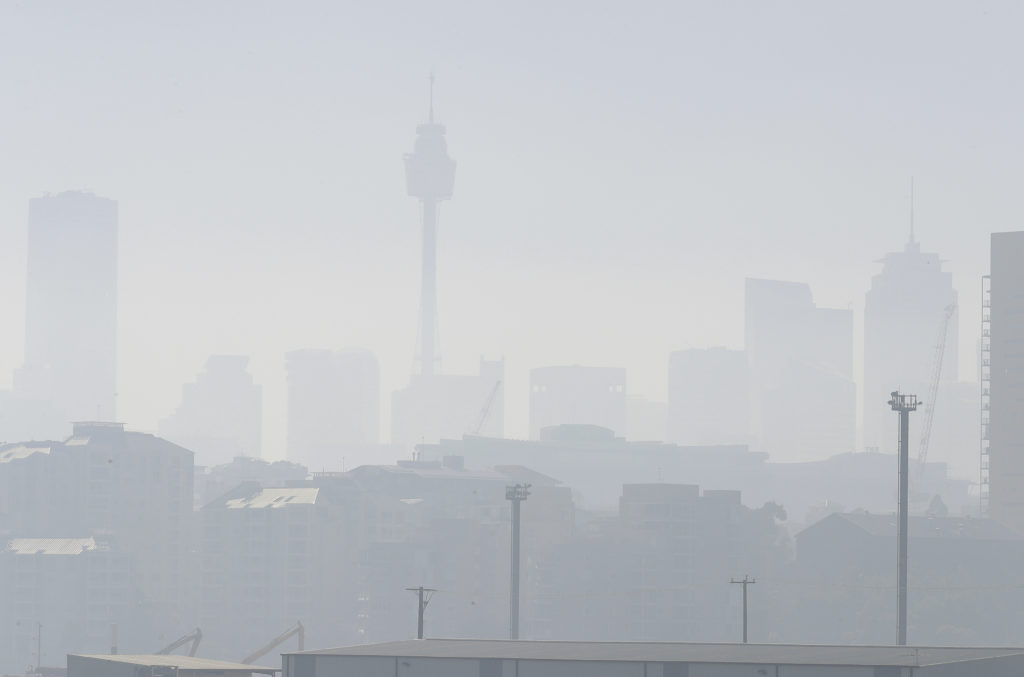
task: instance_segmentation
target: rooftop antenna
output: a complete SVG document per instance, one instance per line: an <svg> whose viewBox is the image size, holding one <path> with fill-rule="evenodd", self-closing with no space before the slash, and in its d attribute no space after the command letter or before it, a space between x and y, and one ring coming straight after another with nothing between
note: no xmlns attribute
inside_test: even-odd
<svg viewBox="0 0 1024 677"><path fill-rule="evenodd" d="M911 175L910 180L910 244L913 245L913 178ZM433 103L431 103L431 112L433 109Z"/></svg>
<svg viewBox="0 0 1024 677"><path fill-rule="evenodd" d="M429 76L429 81L430 85L429 92L429 124L434 124L433 92L434 88L434 83L435 77L432 71Z"/></svg>

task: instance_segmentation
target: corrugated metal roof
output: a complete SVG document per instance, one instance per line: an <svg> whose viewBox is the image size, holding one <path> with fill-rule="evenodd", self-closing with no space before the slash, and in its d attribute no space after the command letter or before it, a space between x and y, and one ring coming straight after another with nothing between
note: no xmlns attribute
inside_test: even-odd
<svg viewBox="0 0 1024 677"><path fill-rule="evenodd" d="M443 658L606 661L718 663L787 665L833 665L879 667L916 667L1008 656L1024 656L1024 648L980 648L810 645L617 642L587 642L429 639L402 641L297 653L348 656L428 657Z"/></svg>
<svg viewBox="0 0 1024 677"><path fill-rule="evenodd" d="M268 674L278 672L280 668L252 665L209 659L177 655L144 654L136 655L125 654L113 655L96 655L70 654L76 657L97 660L132 664L145 667L176 667L181 670L218 670L255 672Z"/></svg>
<svg viewBox="0 0 1024 677"><path fill-rule="evenodd" d="M910 515L909 520L909 537L913 539L934 538L984 540L1022 540L1021 535L993 520L965 517L947 517ZM864 513L834 513L806 528L804 532L819 527L824 528L828 526L830 520L842 520L876 537L896 538L896 514L885 515Z"/></svg>
<svg viewBox="0 0 1024 677"><path fill-rule="evenodd" d="M86 551L105 550L105 546L96 543L95 538L89 537L87 538L16 538L8 541L5 551L18 555L78 555Z"/></svg>
<svg viewBox="0 0 1024 677"><path fill-rule="evenodd" d="M316 504L319 488L264 488L250 496L239 498L230 499L225 502L226 507L230 509L257 508L278 508L300 504Z"/></svg>
<svg viewBox="0 0 1024 677"><path fill-rule="evenodd" d="M49 454L51 450L49 446L43 447L36 447L19 444L6 447L0 448L0 463L5 463L29 457L34 454Z"/></svg>

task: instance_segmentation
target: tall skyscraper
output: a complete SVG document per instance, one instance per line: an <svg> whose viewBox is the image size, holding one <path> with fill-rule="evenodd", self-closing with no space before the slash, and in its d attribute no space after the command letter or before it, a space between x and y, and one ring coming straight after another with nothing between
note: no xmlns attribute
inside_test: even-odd
<svg viewBox="0 0 1024 677"><path fill-rule="evenodd" d="M992 517L1018 530L1024 530L1024 266L1024 232L992 233L991 240L991 295L990 416L988 428L989 437L990 481L989 505Z"/></svg>
<svg viewBox="0 0 1024 677"><path fill-rule="evenodd" d="M321 350L298 350L289 352L286 356L288 395L287 448L290 461L306 464L311 469L339 469L346 448L375 446L379 441L380 415L380 370L377 358L369 350L350 348L339 351Z"/></svg>
<svg viewBox="0 0 1024 677"><path fill-rule="evenodd" d="M418 126L414 152L405 156L407 193L420 201L422 212L422 242L420 332L420 374L427 376L433 374L439 358L435 346L437 331L436 319L437 305L436 291L437 221L438 202L452 198L456 163L448 156L444 126L434 122L433 101L433 77L431 74L431 95L428 122Z"/></svg>
<svg viewBox="0 0 1024 677"><path fill-rule="evenodd" d="M928 394L936 357L936 347L941 332L945 330L945 348L943 352L942 380L955 383L958 375L958 337L957 292L953 289L951 272L942 271L942 262L937 254L922 252L912 233L902 252L889 253L881 261L883 269L874 277L865 298L863 412L865 446L895 452L896 442L892 411L888 405L889 393L895 390L917 394L923 400ZM941 445L943 440L934 437L932 445ZM951 307L952 314L947 324L946 309ZM942 407L943 392L936 405ZM956 403L947 399L946 404L952 406Z"/></svg>
<svg viewBox="0 0 1024 677"><path fill-rule="evenodd" d="M181 404L174 414L160 423L160 435L194 452L197 465L208 466L229 463L237 456L259 457L261 453L262 421L262 386L255 384L252 376L247 370L249 357L232 355L216 355L209 358L204 372L200 373L194 383L188 383L183 386Z"/></svg>
<svg viewBox="0 0 1024 677"><path fill-rule="evenodd" d="M813 460L855 450L856 388L852 380L852 351L853 325L852 310L817 308L807 284L769 280L747 279L745 305L745 342L749 368L751 432L759 448L778 460Z"/></svg>
<svg viewBox="0 0 1024 677"><path fill-rule="evenodd" d="M610 429L618 436L626 436L627 395L626 382L626 369L620 368L586 367L576 365L544 367L532 369L530 375L530 439L540 439L543 428L565 424L584 424L597 425Z"/></svg>
<svg viewBox="0 0 1024 677"><path fill-rule="evenodd" d="M83 192L65 192L31 200L29 206L25 362L15 375L15 394L19 399L51 404L64 420L115 420L118 253L118 209L117 202Z"/></svg>

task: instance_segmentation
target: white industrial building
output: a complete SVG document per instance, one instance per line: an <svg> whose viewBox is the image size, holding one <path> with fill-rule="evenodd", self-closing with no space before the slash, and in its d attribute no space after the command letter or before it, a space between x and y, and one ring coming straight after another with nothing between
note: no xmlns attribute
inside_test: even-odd
<svg viewBox="0 0 1024 677"><path fill-rule="evenodd" d="M610 642L584 642L426 639L413 640L289 654L284 655L284 677L580 677L1003 677L1016 676L1024 673L1024 649L928 647Z"/></svg>

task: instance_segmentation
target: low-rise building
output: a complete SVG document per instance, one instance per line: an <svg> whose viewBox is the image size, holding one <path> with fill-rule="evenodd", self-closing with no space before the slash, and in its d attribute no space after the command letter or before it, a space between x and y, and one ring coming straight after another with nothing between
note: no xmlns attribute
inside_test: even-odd
<svg viewBox="0 0 1024 677"><path fill-rule="evenodd" d="M992 677L1017 677L1024 668L1024 649L737 644L645 643L621 642L549 642L493 640L438 640L406 641L288 654L284 656L284 677L330 677L346 675L365 677L653 677L911 677L962 677L966 675Z"/></svg>

